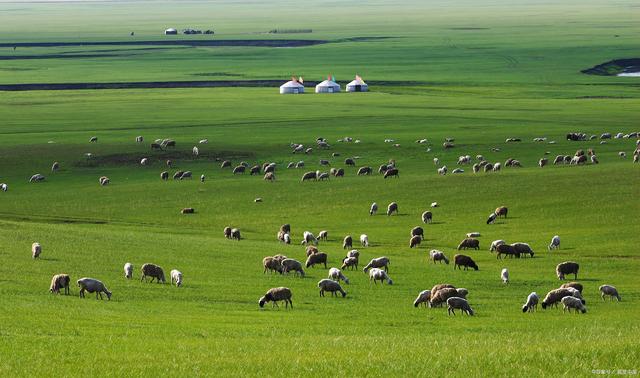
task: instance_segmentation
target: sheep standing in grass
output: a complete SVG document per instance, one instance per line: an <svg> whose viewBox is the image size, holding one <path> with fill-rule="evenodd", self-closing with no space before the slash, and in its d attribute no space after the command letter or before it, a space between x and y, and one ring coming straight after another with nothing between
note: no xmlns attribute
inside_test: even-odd
<svg viewBox="0 0 640 378"><path fill-rule="evenodd" d="M536 292L533 292L528 295L526 303L523 305L522 310L524 312L532 312L537 309L538 301L539 303L539 298Z"/></svg>
<svg viewBox="0 0 640 378"><path fill-rule="evenodd" d="M162 171L164 172L161 172L160 176L162 180L167 181L169 177L169 173L166 171Z"/></svg>
<svg viewBox="0 0 640 378"><path fill-rule="evenodd" d="M333 267L329 270L328 275L328 277L333 280L337 282L341 280L347 284L349 284L349 279L338 269Z"/></svg>
<svg viewBox="0 0 640 378"><path fill-rule="evenodd" d="M382 285L385 281L390 285L394 284L393 283L393 282L388 275L387 272L381 269L377 268L374 268L369 271L369 275L370 283L372 280L375 285L377 281L381 281Z"/></svg>
<svg viewBox="0 0 640 378"><path fill-rule="evenodd" d="M479 250L479 240L471 238L466 238L458 245L457 249L459 250L473 248L471 249Z"/></svg>
<svg viewBox="0 0 640 378"><path fill-rule="evenodd" d="M584 313L588 312L585 306L580 299L570 296L566 296L561 299L561 303L563 304L563 313L568 310L570 313L572 308L576 314L579 311L583 313Z"/></svg>
<svg viewBox="0 0 640 378"><path fill-rule="evenodd" d="M447 310L449 315L451 314L455 315L455 309L458 309L470 316L474 316L474 312L466 299L459 297L451 297L447 299Z"/></svg>
<svg viewBox="0 0 640 378"><path fill-rule="evenodd" d="M225 238L230 239L231 237L231 227L228 227L228 226L224 228L223 231Z"/></svg>
<svg viewBox="0 0 640 378"><path fill-rule="evenodd" d="M282 271L282 273L288 273L293 271L295 277L295 275L299 275L300 277L304 277L305 273L302 267L302 263L294 259L285 258L285 259L281 261Z"/></svg>
<svg viewBox="0 0 640 378"><path fill-rule="evenodd" d="M312 267L317 264L323 264L326 270L327 266L327 254L322 252L319 252L308 256L305 266L306 265L307 268Z"/></svg>
<svg viewBox="0 0 640 378"><path fill-rule="evenodd" d="M101 176L99 179L99 183L101 186L105 186L109 184L110 183L110 179L109 178L105 176Z"/></svg>
<svg viewBox="0 0 640 378"><path fill-rule="evenodd" d="M320 296L323 297L325 296L324 292L331 292L332 296L337 296L338 291L343 296L341 297L346 297L347 293L344 291L339 283L330 279L323 279L318 282L317 286L320 290Z"/></svg>
<svg viewBox="0 0 640 378"><path fill-rule="evenodd" d="M263 180L268 181L275 181L275 174L272 172L268 172L264 174Z"/></svg>
<svg viewBox="0 0 640 378"><path fill-rule="evenodd" d="M417 226L413 228L412 227L410 234L411 237L415 236L419 236L422 239L424 239L424 231L422 227Z"/></svg>
<svg viewBox="0 0 640 378"><path fill-rule="evenodd" d="M470 256L458 254L457 253L454 257L454 269L458 268L459 269L463 269L460 267L464 267L464 270L468 270L469 266L470 267L477 271L479 269L477 265Z"/></svg>
<svg viewBox="0 0 640 378"><path fill-rule="evenodd" d="M395 202L391 202L388 206L387 211L387 215L389 216L393 214L395 212L397 216L398 212L398 204Z"/></svg>
<svg viewBox="0 0 640 378"><path fill-rule="evenodd" d="M550 243L548 247L549 252L550 251L553 249L559 249L560 247L560 238L558 235L554 235L556 236L553 236Z"/></svg>
<svg viewBox="0 0 640 378"><path fill-rule="evenodd" d="M487 224L493 224L497 218L497 215L495 213L491 213L488 217L486 223Z"/></svg>
<svg viewBox="0 0 640 378"><path fill-rule="evenodd" d="M155 279L157 283L165 283L165 277L164 272L162 268L154 264L146 263L141 268L142 275L141 280L146 282L146 277L151 277L151 283Z"/></svg>
<svg viewBox="0 0 640 378"><path fill-rule="evenodd" d="M50 292L55 294L59 294L61 288L64 288L64 294L69 296L70 292L70 279L69 275L65 274L58 274L53 276L51 281L50 288Z"/></svg>
<svg viewBox="0 0 640 378"><path fill-rule="evenodd" d="M509 272L507 268L503 268L501 272L501 279L504 284L508 284L509 282Z"/></svg>
<svg viewBox="0 0 640 378"><path fill-rule="evenodd" d="M272 302L274 307L278 307L277 302L280 301L285 301L285 309L290 305L293 309L292 299L292 293L290 289L285 287L278 287L276 288L269 289L265 295L259 299L259 305L262 309L267 302Z"/></svg>
<svg viewBox="0 0 640 378"><path fill-rule="evenodd" d="M268 270L270 273L277 272L281 274L283 273L283 270L282 261L273 257L269 256L268 256L264 258L263 259L263 266L264 270L263 273L266 273Z"/></svg>
<svg viewBox="0 0 640 378"><path fill-rule="evenodd" d="M621 298L617 290L614 286L608 285L603 285L599 287L599 290L603 301L605 300L605 296L609 296L612 301L614 297L620 302Z"/></svg>
<svg viewBox="0 0 640 378"><path fill-rule="evenodd" d="M303 245L312 244L314 245L318 245L318 241L316 237L312 233L308 231L304 231L303 234L303 239L301 243Z"/></svg>
<svg viewBox="0 0 640 378"><path fill-rule="evenodd" d="M230 239L239 241L241 238L241 234L239 229L235 228L234 227L231 231Z"/></svg>
<svg viewBox="0 0 640 378"><path fill-rule="evenodd" d="M341 267L341 269L344 269L351 268L352 270L355 269L357 270L359 261L360 260L356 257L346 257L343 261L343 263Z"/></svg>
<svg viewBox="0 0 640 378"><path fill-rule="evenodd" d="M133 265L130 263L125 263L124 268L124 272L125 278L130 279L132 278L133 272Z"/></svg>
<svg viewBox="0 0 640 378"><path fill-rule="evenodd" d="M377 213L378 207L377 202L376 204L375 202L371 204L370 209L370 215L375 215Z"/></svg>
<svg viewBox="0 0 640 378"><path fill-rule="evenodd" d="M81 299L85 297L85 291L91 293L96 293L96 300L99 296L101 300L103 299L102 294L103 292L107 297L109 301L112 295L112 293L106 287L102 282L96 279L90 278L85 277L77 280L77 284L80 289L79 295Z"/></svg>
<svg viewBox="0 0 640 378"><path fill-rule="evenodd" d="M423 239L419 236L413 236L410 238L409 247L412 248L419 246L422 240Z"/></svg>
<svg viewBox="0 0 640 378"><path fill-rule="evenodd" d="M42 252L42 248L40 244L41 243L34 242L32 245L32 257L33 259L37 259L40 255Z"/></svg>
<svg viewBox="0 0 640 378"><path fill-rule="evenodd" d="M535 256L534 255L534 251L531 248L529 244L521 242L517 242L510 245L514 247L517 252L522 256L526 256L527 254L531 257Z"/></svg>
<svg viewBox="0 0 640 378"><path fill-rule="evenodd" d="M59 162L57 162L57 161L53 163L51 169L52 173L54 173L58 171L60 167Z"/></svg>
<svg viewBox="0 0 640 378"><path fill-rule="evenodd" d="M583 290L583 285L577 282L569 282L561 285L560 288L572 288L578 290L581 294Z"/></svg>
<svg viewBox="0 0 640 378"><path fill-rule="evenodd" d="M436 262L440 262L444 261L447 265L449 264L449 260L442 251L436 250L435 249L430 251L430 260L435 264Z"/></svg>
<svg viewBox="0 0 640 378"><path fill-rule="evenodd" d="M8 185L5 183L0 183L0 190L4 191L2 192L7 192L8 189Z"/></svg>
<svg viewBox="0 0 640 378"><path fill-rule="evenodd" d="M318 237L319 240L323 240L326 241L328 237L328 231L324 230L323 230L319 232Z"/></svg>
<svg viewBox="0 0 640 378"><path fill-rule="evenodd" d="M565 275L570 274L574 274L574 279L577 279L577 275L579 270L579 264L574 262L568 261L558 264L556 268L556 272L559 280L563 280L565 279Z"/></svg>
<svg viewBox="0 0 640 378"><path fill-rule="evenodd" d="M343 242L343 249L352 248L353 240L352 236L350 235L348 235L344 237Z"/></svg>
<svg viewBox="0 0 640 378"><path fill-rule="evenodd" d="M447 285L447 287L442 287L434 291L435 287L431 291L431 297L429 303L429 308L440 307L444 303L445 303L448 298L453 297L458 297L458 291L451 285ZM445 285L440 285L443 286Z"/></svg>
<svg viewBox="0 0 640 378"><path fill-rule="evenodd" d="M422 304L426 307L431 297L431 290L422 290L418 295L418 296L414 301L414 307L418 308L420 304Z"/></svg>
<svg viewBox="0 0 640 378"><path fill-rule="evenodd" d="M181 272L175 269L174 269L170 271L171 284L175 284L173 283L175 282L176 287L180 287L182 284L183 276Z"/></svg>
<svg viewBox="0 0 640 378"><path fill-rule="evenodd" d="M422 219L423 223L428 224L428 223L432 223L432 212L430 211L426 211L422 213Z"/></svg>
<svg viewBox="0 0 640 378"><path fill-rule="evenodd" d="M574 296L577 290L570 288L560 288L549 291L543 300L541 304L542 308L545 309L548 307L555 306L556 308L561 299L567 296Z"/></svg>
<svg viewBox="0 0 640 378"><path fill-rule="evenodd" d="M369 246L369 242L368 235L364 234L361 234L359 239L362 247L367 247Z"/></svg>
<svg viewBox="0 0 640 378"><path fill-rule="evenodd" d="M364 273L367 273L369 269L374 268L384 268L385 271L388 272L388 266L390 262L389 258L385 256L381 257L370 260L370 261L363 269Z"/></svg>
<svg viewBox="0 0 640 378"><path fill-rule="evenodd" d="M499 245L503 245L507 243L503 240L496 240L491 243L489 251L492 252L496 251L496 250Z"/></svg>

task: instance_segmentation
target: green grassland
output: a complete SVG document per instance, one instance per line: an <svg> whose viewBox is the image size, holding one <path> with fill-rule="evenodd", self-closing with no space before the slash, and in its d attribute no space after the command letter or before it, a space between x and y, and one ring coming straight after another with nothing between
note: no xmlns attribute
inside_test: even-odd
<svg viewBox="0 0 640 378"><path fill-rule="evenodd" d="M0 43L128 40L131 29L139 40L165 39L159 34L167 27L215 28L217 39L318 38L332 43L300 48L224 47L209 48L176 46L141 51L145 46L1 48L0 56L105 53L111 57L0 60L0 84L137 81L284 79L295 73L313 81L333 73L342 83L358 72L367 80L407 82L391 86L377 85L367 94L280 96L275 88L221 88L0 92L0 181L10 185L0 198L0 376L284 376L592 376L592 369L639 369L638 327L640 259L638 229L640 165L630 162L636 139L566 142L565 133L639 132L640 93L637 79L583 75L580 70L617 58L638 58L639 8L633 1L492 1L474 2L424 1L268 2L195 1L53 2L0 2ZM328 274L324 267L309 268L305 279L262 273L262 257L279 253L304 261L301 232L329 230L329 240L319 245L336 267L344 255L342 236L368 234L372 245L361 249L361 266L374 257L389 256L392 285L372 285L362 271L348 271L347 298L319 297L316 283ZM554 309L524 315L519 308L532 290L542 296L560 284L553 271L559 261L578 261L588 312L577 316ZM302 169L285 169L287 162L305 160L307 170L321 169L319 159L330 159L333 168L358 155L358 166L373 166L395 158L401 178L359 177L348 167L344 178L301 183ZM417 293L443 281L467 289L476 316L447 316L446 309L413 308ZM114 293L111 301L79 298L74 284L71 296L53 296L47 291L51 275L64 272L74 280L86 276L98 278ZM518 158L525 167L474 176L469 165L461 175L437 176L434 156L452 170L459 155L483 155L492 162ZM429 249L441 249L452 259L458 242L470 231L481 231L481 250L469 252L481 269L462 271L427 261ZM139 282L139 267L147 261L184 272L184 287ZM278 163L275 183L221 169L217 160ZM599 165L536 167L539 157L573 153L579 148L595 148ZM536 253L535 258L498 260L487 248L494 239L529 242ZM294 310L259 308L257 298L276 285L292 288ZM426 238L417 250L408 248L409 232L435 200L434 223L424 226ZM205 180L162 182L159 177L167 158ZM308 155L291 155L290 142L313 146L317 137L327 138L333 148ZM399 204L399 216L367 215L373 201L384 207L393 200ZM597 286L615 284L622 296L622 302L602 302ZM152 153L148 144L156 138L175 138L177 149ZM294 244L285 246L274 239L279 226L290 222ZM486 226L486 216L499 205L509 206L509 217ZM275 28L313 28L310 34L270 35L258 33ZM227 241L221 231L227 225L241 228L243 241ZM562 249L548 253L546 246L555 233L562 237ZM37 240L45 250L39 260L31 260L30 245ZM126 281L121 270L126 261L135 264L134 280ZM36 172L47 175L46 183L28 184L28 178ZM441 144L446 137L456 138L456 147L445 151ZM191 157L191 148L205 137L198 159ZM506 266L513 282L502 285L499 275ZM343 40L355 37L391 37L357 42ZM336 142L346 136L362 140L360 144ZM54 160L63 167L56 175L48 172ZM97 184L102 174L112 179L108 187ZM182 207L195 207L195 215L180 215ZM532 142L533 137L546 137L557 144ZM522 137L522 143L505 144L507 137ZM151 159L149 167L137 164L143 156ZM135 144L137 134L146 137L143 144ZM398 148L382 141L395 138ZM428 137L430 146L414 143Z"/></svg>

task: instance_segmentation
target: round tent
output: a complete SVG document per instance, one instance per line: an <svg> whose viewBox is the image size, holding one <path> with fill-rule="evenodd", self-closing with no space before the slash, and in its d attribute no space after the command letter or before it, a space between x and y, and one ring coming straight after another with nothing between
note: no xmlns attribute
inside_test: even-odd
<svg viewBox="0 0 640 378"><path fill-rule="evenodd" d="M358 76L356 76L356 79L347 84L346 89L347 92L367 92L368 90L368 85Z"/></svg>
<svg viewBox="0 0 640 378"><path fill-rule="evenodd" d="M304 93L304 86L297 81L291 80L280 86L280 94L300 94Z"/></svg>
<svg viewBox="0 0 640 378"><path fill-rule="evenodd" d="M333 80L327 79L316 85L315 90L316 93L333 93L340 92L340 86L335 82Z"/></svg>

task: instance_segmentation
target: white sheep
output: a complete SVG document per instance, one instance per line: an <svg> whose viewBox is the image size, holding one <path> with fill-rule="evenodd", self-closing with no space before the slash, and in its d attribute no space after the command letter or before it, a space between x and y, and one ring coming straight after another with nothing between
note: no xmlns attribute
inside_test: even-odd
<svg viewBox="0 0 640 378"><path fill-rule="evenodd" d="M536 292L533 292L528 295L526 303L523 305L522 310L524 312L532 312L535 310L537 310L537 306L539 301L539 297Z"/></svg>
<svg viewBox="0 0 640 378"><path fill-rule="evenodd" d="M194 146L192 150L192 152L193 156L197 157L199 154L199 150L197 146Z"/></svg>
<svg viewBox="0 0 640 378"><path fill-rule="evenodd" d="M372 280L375 285L379 279L383 284L385 280L390 285L394 284L393 283L393 282L384 270L378 268L374 268L369 271L369 273L370 283Z"/></svg>
<svg viewBox="0 0 640 378"><path fill-rule="evenodd" d="M283 242L286 244L290 244L291 242L291 238L289 234L287 233L285 233L283 237Z"/></svg>
<svg viewBox="0 0 640 378"><path fill-rule="evenodd" d="M442 166L444 167L438 168L437 173L440 175L444 175L442 176L446 175L448 170L446 166Z"/></svg>
<svg viewBox="0 0 640 378"><path fill-rule="evenodd" d="M340 280L344 281L347 284L349 284L349 279L345 276L343 274L338 268L333 267L329 269L328 276L328 277L333 280L338 282Z"/></svg>
<svg viewBox="0 0 640 378"><path fill-rule="evenodd" d="M431 290L422 290L418 295L414 302L414 307L418 307L421 303L422 304L426 307L430 299L431 295Z"/></svg>
<svg viewBox="0 0 640 378"><path fill-rule="evenodd" d="M363 247L368 247L369 245L368 235L364 234L360 235L360 242Z"/></svg>
<svg viewBox="0 0 640 378"><path fill-rule="evenodd" d="M130 279L132 278L133 270L133 265L130 263L125 263L124 268L124 270L125 278Z"/></svg>
<svg viewBox="0 0 640 378"><path fill-rule="evenodd" d="M563 313L568 310L570 313L572 308L575 312L580 311L584 313L588 312L585 306L580 299L573 296L566 296L561 299L561 303L563 304Z"/></svg>
<svg viewBox="0 0 640 378"><path fill-rule="evenodd" d="M474 316L474 312L466 299L459 297L449 297L446 302L448 306L447 310L449 315L452 314L456 315L454 309L458 309L470 316Z"/></svg>
<svg viewBox="0 0 640 378"><path fill-rule="evenodd" d="M85 298L84 292L86 291L90 293L96 293L96 299L98 299L98 295L103 300L102 293L105 293L109 301L112 295L112 294L106 287L102 282L96 279L90 278L85 277L77 280L77 284L80 289L79 295L81 298Z"/></svg>
<svg viewBox="0 0 640 378"><path fill-rule="evenodd" d="M503 268L501 272L501 278L503 283L508 284L509 282L509 272L507 268Z"/></svg>
<svg viewBox="0 0 640 378"><path fill-rule="evenodd" d="M378 207L378 206L376 202L375 202L371 204L370 211L370 215L375 215L377 213Z"/></svg>
<svg viewBox="0 0 640 378"><path fill-rule="evenodd" d="M8 189L8 185L5 183L0 183L0 190L3 190L1 191L6 192Z"/></svg>
<svg viewBox="0 0 640 378"><path fill-rule="evenodd" d="M438 166L439 164L439 160L436 156L433 160L434 165Z"/></svg>
<svg viewBox="0 0 640 378"><path fill-rule="evenodd" d="M39 257L42 252L42 248L40 244L41 243L35 242L32 245L32 258L35 259Z"/></svg>
<svg viewBox="0 0 640 378"><path fill-rule="evenodd" d="M432 202L430 206L431 208L435 208L440 206L438 202Z"/></svg>
<svg viewBox="0 0 640 378"><path fill-rule="evenodd" d="M208 139L203 139L199 141L199 144L208 144L209 140L208 142Z"/></svg>
<svg viewBox="0 0 640 378"><path fill-rule="evenodd" d="M549 245L548 248L549 251L553 249L559 249L560 247L560 238L558 235L554 235L556 236L553 236Z"/></svg>
<svg viewBox="0 0 640 378"><path fill-rule="evenodd" d="M318 241L316 237L312 233L308 231L304 231L303 235L303 239L301 243L303 245L305 245L311 243L315 245L318 245Z"/></svg>
<svg viewBox="0 0 640 378"><path fill-rule="evenodd" d="M466 234L467 238L475 237L479 237L481 236L480 232L471 232Z"/></svg>
<svg viewBox="0 0 640 378"><path fill-rule="evenodd" d="M181 272L175 269L174 269L170 271L171 283L172 285L175 281L175 285L178 287L179 287L183 284L182 283L183 276Z"/></svg>
<svg viewBox="0 0 640 378"><path fill-rule="evenodd" d="M496 251L496 250L499 245L503 245L507 243L503 240L496 240L492 242L490 247L489 250L491 252Z"/></svg>

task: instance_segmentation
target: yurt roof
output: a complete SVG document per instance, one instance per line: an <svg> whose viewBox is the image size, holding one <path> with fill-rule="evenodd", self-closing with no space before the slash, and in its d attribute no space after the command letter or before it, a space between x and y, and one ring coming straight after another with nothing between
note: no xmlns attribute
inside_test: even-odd
<svg viewBox="0 0 640 378"><path fill-rule="evenodd" d="M339 85L335 82L329 79L323 81L316 86L318 86L325 87L323 86L330 87L339 87Z"/></svg>
<svg viewBox="0 0 640 378"><path fill-rule="evenodd" d="M287 82L280 86L282 87L280 88L285 87L296 87L301 88L299 87L304 87L303 85L296 81L295 81L292 80Z"/></svg>
<svg viewBox="0 0 640 378"><path fill-rule="evenodd" d="M347 84L350 85L368 85L362 80L354 80Z"/></svg>

